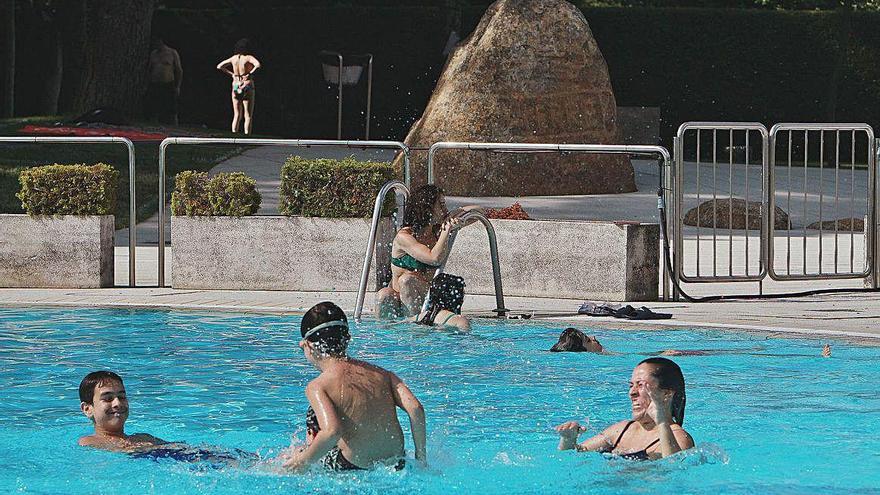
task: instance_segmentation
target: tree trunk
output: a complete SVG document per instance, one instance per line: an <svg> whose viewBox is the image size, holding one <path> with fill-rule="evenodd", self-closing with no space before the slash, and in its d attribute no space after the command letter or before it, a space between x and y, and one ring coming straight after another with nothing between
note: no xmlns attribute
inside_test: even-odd
<svg viewBox="0 0 880 495"><path fill-rule="evenodd" d="M154 5L154 0L83 0L75 2L67 2L62 17L67 28L64 34L64 67L60 101L62 112L81 113L96 107L113 107L130 116L138 115L145 86L146 68L148 62L150 31Z"/></svg>
<svg viewBox="0 0 880 495"><path fill-rule="evenodd" d="M3 68L0 83L0 118L6 118L14 116L15 50L15 0L0 0L0 19L2 19L2 39L0 47L1 63Z"/></svg>

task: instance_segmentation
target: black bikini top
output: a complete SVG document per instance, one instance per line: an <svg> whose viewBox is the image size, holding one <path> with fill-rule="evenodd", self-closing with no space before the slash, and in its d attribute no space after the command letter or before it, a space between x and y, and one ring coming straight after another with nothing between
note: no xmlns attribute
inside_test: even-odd
<svg viewBox="0 0 880 495"><path fill-rule="evenodd" d="M619 455L623 458L629 460L651 460L651 458L647 451L649 449L656 444L659 443L659 438L652 442L643 449L639 451ZM613 446L612 451L616 449L626 431L636 421L630 421L621 432Z"/></svg>

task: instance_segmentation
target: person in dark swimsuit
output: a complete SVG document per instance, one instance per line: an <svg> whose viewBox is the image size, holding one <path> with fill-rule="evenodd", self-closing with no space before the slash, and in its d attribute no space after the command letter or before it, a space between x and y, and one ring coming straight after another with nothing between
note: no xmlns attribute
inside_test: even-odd
<svg viewBox="0 0 880 495"><path fill-rule="evenodd" d="M332 448L320 461L325 468L332 471L340 471L365 470L365 469L355 465L346 458L338 446ZM306 416L307 441L309 445L320 430L320 426L313 408L309 406ZM399 471L405 468L405 459L399 459L397 464L393 466L395 470Z"/></svg>
<svg viewBox="0 0 880 495"><path fill-rule="evenodd" d="M414 318L418 324L430 326L452 327L465 332L470 331L470 323L468 319L460 314L464 298L464 281L462 277L440 272L432 281L429 292L427 309Z"/></svg>
<svg viewBox="0 0 880 495"><path fill-rule="evenodd" d="M605 452L634 460L656 460L694 447L694 440L683 428L686 399L684 377L678 365L666 358L654 357L643 360L634 368L630 384L629 395L632 405L632 419L619 422L581 443L577 443L578 436L587 430L576 421L570 421L557 426L556 430L560 437L559 450L568 450Z"/></svg>
<svg viewBox="0 0 880 495"><path fill-rule="evenodd" d="M425 185L414 190L408 198L403 219L403 226L392 241L391 258L391 280L388 286L378 291L376 298L377 314L381 317L396 317L416 315L421 307L436 269L447 259L449 235L460 225L456 218L446 218L448 213L442 189L434 185Z"/></svg>

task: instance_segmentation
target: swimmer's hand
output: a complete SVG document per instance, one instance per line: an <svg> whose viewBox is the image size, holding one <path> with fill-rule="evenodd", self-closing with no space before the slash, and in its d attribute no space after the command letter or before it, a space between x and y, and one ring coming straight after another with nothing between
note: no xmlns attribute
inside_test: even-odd
<svg viewBox="0 0 880 495"><path fill-rule="evenodd" d="M568 421L556 427L556 432L560 435L559 450L567 450L576 449L578 436L582 433L586 431L586 428L575 421Z"/></svg>
<svg viewBox="0 0 880 495"><path fill-rule="evenodd" d="M831 357L832 352L830 344L824 344L821 355L826 358Z"/></svg>
<svg viewBox="0 0 880 495"><path fill-rule="evenodd" d="M557 433L564 439L569 439L576 440L578 436L582 433L586 431L586 428L578 423L577 421L570 421L560 425L555 428Z"/></svg>
<svg viewBox="0 0 880 495"><path fill-rule="evenodd" d="M461 220L455 216L444 221L442 225L442 230L447 232L449 234L461 228Z"/></svg>
<svg viewBox="0 0 880 495"><path fill-rule="evenodd" d="M651 404L648 408L647 413L656 424L664 423L669 424L673 422L672 417L672 399L675 393L671 390L666 390L659 388L659 386L643 382L639 385L644 388L651 400Z"/></svg>
<svg viewBox="0 0 880 495"><path fill-rule="evenodd" d="M287 454L283 462L283 466L287 471L295 473L302 473L306 471L308 467L308 463L306 462L304 454L306 449L304 448L300 448L295 450L291 449Z"/></svg>

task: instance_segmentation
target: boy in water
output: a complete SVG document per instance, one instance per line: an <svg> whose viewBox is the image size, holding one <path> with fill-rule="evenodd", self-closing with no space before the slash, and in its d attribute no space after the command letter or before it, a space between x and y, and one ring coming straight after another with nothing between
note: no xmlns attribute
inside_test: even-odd
<svg viewBox="0 0 880 495"><path fill-rule="evenodd" d="M126 436L124 429L124 425L129 413L129 407L123 382L120 376L110 371L96 371L86 375L79 387L79 393L81 410L94 424L94 434L81 437L78 442L80 446L85 446L114 451L131 451L145 447L152 447L168 443L144 432Z"/></svg>
<svg viewBox="0 0 880 495"><path fill-rule="evenodd" d="M350 335L346 316L340 308L331 302L323 302L314 306L304 315L301 325L302 340L299 345L306 357L321 373L307 385L305 393L317 419L318 429L307 446L296 451L284 459L284 467L293 471L304 471L310 464L320 461L330 470L357 470L379 465L388 465L402 470L404 463L404 438L396 413L396 407L402 408L409 416L417 460L426 463L426 437L425 414L422 405L402 380L393 373L365 362L349 358L346 353Z"/></svg>

